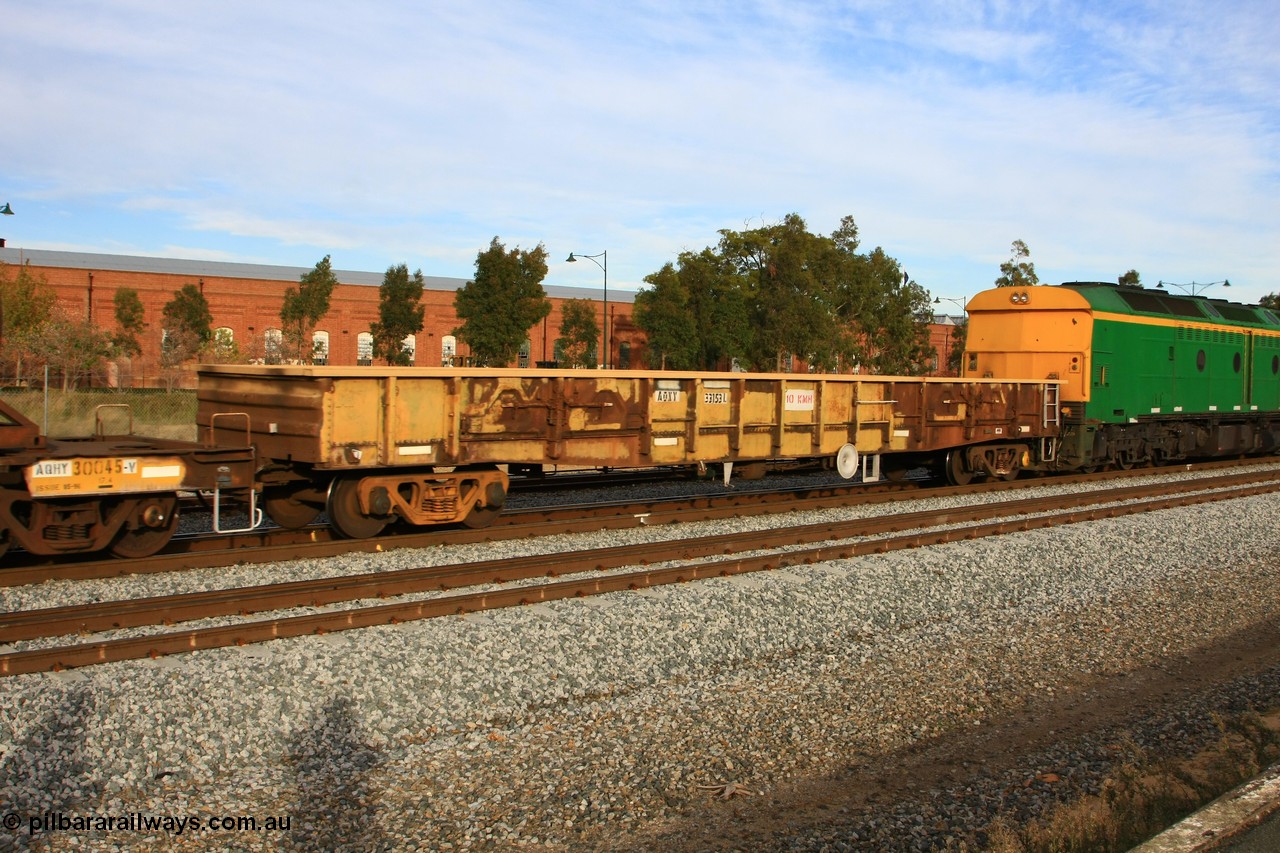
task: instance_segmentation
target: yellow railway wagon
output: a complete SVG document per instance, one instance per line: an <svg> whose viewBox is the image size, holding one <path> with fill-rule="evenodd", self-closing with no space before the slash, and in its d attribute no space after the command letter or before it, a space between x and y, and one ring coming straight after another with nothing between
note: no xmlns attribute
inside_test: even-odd
<svg viewBox="0 0 1280 853"><path fill-rule="evenodd" d="M888 456L914 457L970 445L1017 443L1055 434L1057 383L877 376L560 370L454 369L236 365L203 367L199 373L199 424L212 441L236 441L232 426L211 425L214 414L247 413L252 444L267 465L261 475L264 508L275 521L295 527L324 509L347 535L371 535L397 516L412 523L487 523L502 505L508 481L501 466L546 466L602 468L718 465L726 469L787 459L823 459L849 477Z"/></svg>

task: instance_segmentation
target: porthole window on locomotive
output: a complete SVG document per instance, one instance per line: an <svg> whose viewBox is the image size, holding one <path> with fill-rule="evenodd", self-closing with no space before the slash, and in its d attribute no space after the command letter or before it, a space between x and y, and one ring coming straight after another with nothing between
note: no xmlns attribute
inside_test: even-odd
<svg viewBox="0 0 1280 853"><path fill-rule="evenodd" d="M1235 353L1233 359L1233 369L1235 373L1240 373L1242 365L1242 357L1240 353Z"/></svg>
<svg viewBox="0 0 1280 853"><path fill-rule="evenodd" d="M1204 350L1198 350L1196 358L1196 365L1198 370L1202 372L1205 370L1206 364L1206 355Z"/></svg>

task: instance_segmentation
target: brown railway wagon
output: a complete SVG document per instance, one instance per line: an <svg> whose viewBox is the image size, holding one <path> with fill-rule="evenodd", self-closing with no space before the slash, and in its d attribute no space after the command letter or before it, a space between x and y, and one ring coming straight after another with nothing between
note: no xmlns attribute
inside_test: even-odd
<svg viewBox="0 0 1280 853"><path fill-rule="evenodd" d="M720 465L758 468L767 461L823 459L847 477L878 468L879 459L916 459L961 448L982 448L955 456L954 467L984 466L993 474L1007 474L1036 439L1052 440L1057 424L1057 383L882 376L479 369L353 368L285 366L205 366L198 372L199 423L214 444L244 441L233 425L210 427L214 414L247 413L252 441L265 465L260 474L265 511L279 523L297 527L326 509L335 525L349 536L370 536L397 517L414 524L490 522L503 504L508 481L500 466L627 467Z"/></svg>
<svg viewBox="0 0 1280 853"><path fill-rule="evenodd" d="M0 555L13 543L34 554L49 556L107 550L119 557L138 558L151 555L167 544L176 529L179 491L211 492L216 526L223 494L248 505L251 519L257 517L254 501L257 460L246 440L244 418L239 418L239 440L223 448L129 434L55 439L42 436L36 424L0 400Z"/></svg>

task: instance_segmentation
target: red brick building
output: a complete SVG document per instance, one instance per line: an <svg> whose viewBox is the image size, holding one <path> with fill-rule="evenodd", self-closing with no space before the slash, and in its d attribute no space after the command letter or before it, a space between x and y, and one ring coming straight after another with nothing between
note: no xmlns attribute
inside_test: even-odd
<svg viewBox="0 0 1280 853"><path fill-rule="evenodd" d="M54 291L62 304L102 329L116 329L114 295L121 287L136 290L143 303L147 328L140 341L144 352L122 368L135 386L159 385L163 306L186 284L196 284L208 302L216 331L250 357L265 358L280 335L280 313L286 288L297 285L309 268L5 248L0 250L0 262L13 265L28 264ZM383 273L334 270L339 283L332 296L330 310L316 328L316 338L330 365L354 365L371 360L371 324L378 319L378 302ZM428 367L465 363L469 353L465 344L456 341L451 331L460 324L452 306L456 290L466 284L466 279L426 276L424 327L413 339L414 365ZM611 291L608 305L611 364L621 368L643 365L645 337L632 323L633 293ZM552 304L552 313L531 332L521 365L556 361L555 341L559 334L562 304L573 298L601 301L602 291L544 285Z"/></svg>
<svg viewBox="0 0 1280 853"><path fill-rule="evenodd" d="M962 342L956 336L965 320L964 315L935 314L933 322L930 326L930 343L936 352L929 375L940 376L957 376L957 372L948 368L952 350Z"/></svg>
<svg viewBox="0 0 1280 853"><path fill-rule="evenodd" d="M140 340L142 355L112 369L107 381L139 388L164 384L160 363L163 306L186 284L196 284L208 302L217 334L231 341L249 358L269 359L272 340L280 338L280 312L286 288L296 285L312 268L9 248L0 248L0 262L12 265L27 264L47 282L63 305L103 329L116 330L114 296L121 287L136 290L143 303L147 328ZM332 295L330 310L316 329L317 345L329 365L371 363L371 326L378 318L378 299L384 273L333 270L340 283ZM452 307L455 291L466 284L467 279L426 276L424 328L413 337L414 365L425 367L466 364L468 349L451 334L459 322ZM608 299L610 364L621 369L645 367L646 335L632 323L634 293L614 290ZM517 367L555 361L563 304L570 299L601 300L601 291L544 284L553 312L531 332ZM946 375L953 330L963 318L937 314L930 330L936 357L930 375Z"/></svg>

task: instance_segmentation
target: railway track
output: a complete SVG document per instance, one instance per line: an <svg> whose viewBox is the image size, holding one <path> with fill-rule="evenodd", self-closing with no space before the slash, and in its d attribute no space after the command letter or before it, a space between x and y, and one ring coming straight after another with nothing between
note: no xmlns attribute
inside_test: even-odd
<svg viewBox="0 0 1280 853"><path fill-rule="evenodd" d="M52 580L82 580L308 558L325 558L342 554L477 543L715 519L752 514L810 510L896 501L905 497L938 497L1032 488L1050 483L1067 485L1189 471L1209 472L1265 463L1255 459L1211 462L1154 469L1140 469L1054 477L1051 481L1040 478L989 482L960 487L923 486L919 483L840 484L777 490L726 490L710 494L641 500L606 500L583 504L507 510L489 527L474 529L462 527L387 534L364 540L345 539L329 526L316 525L297 530L271 527L247 533L177 536L164 551L151 557L131 559L74 559L53 564L44 559L24 562L11 554L0 572L0 587L27 585Z"/></svg>
<svg viewBox="0 0 1280 853"><path fill-rule="evenodd" d="M13 613L0 617L0 642L19 643L53 637L161 625L304 606L311 607L397 596L431 594L428 598L122 638L18 650L0 654L0 674L13 675L170 654L463 613L794 566L1066 524L1280 491L1280 469L1182 481L1126 486L1065 496L1055 495L865 519L503 560L487 563L415 569ZM625 567L680 560L680 565L621 570Z"/></svg>

